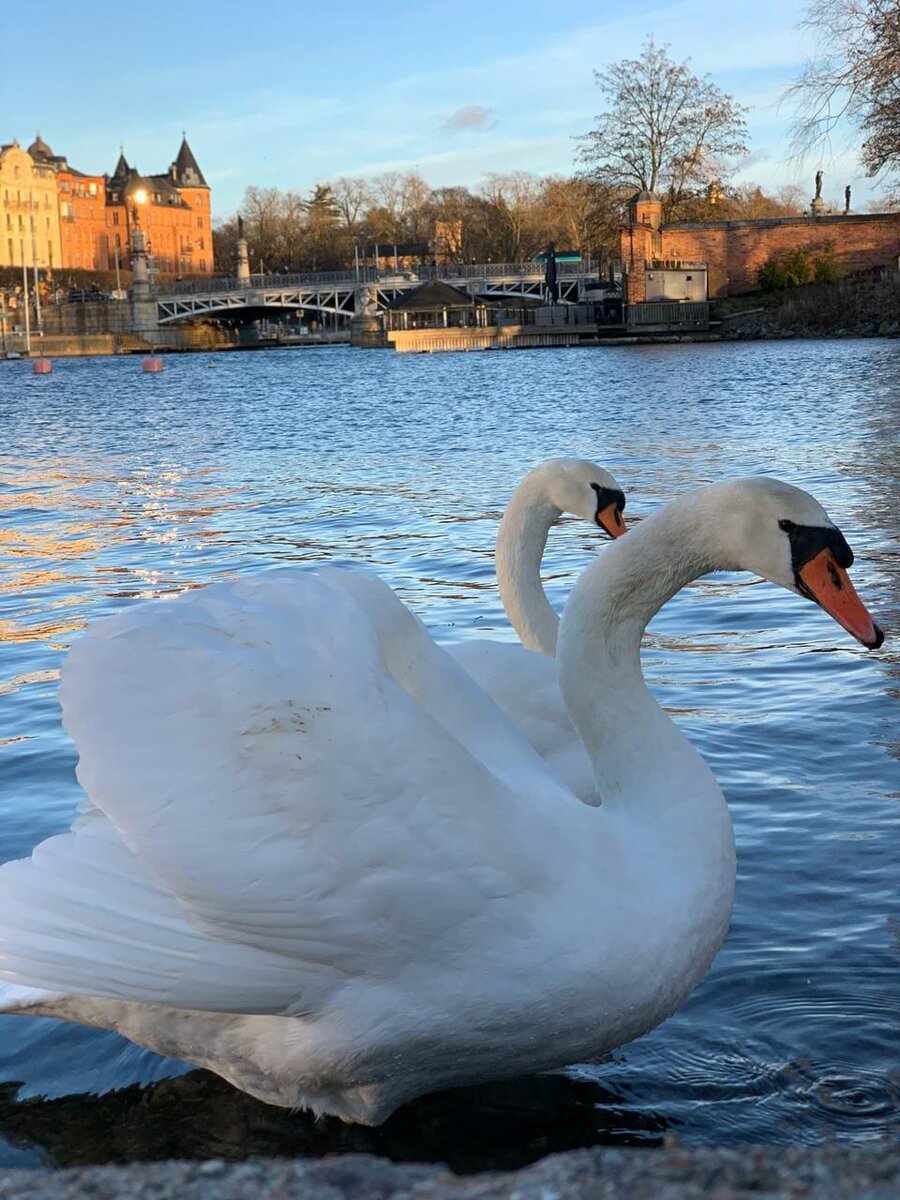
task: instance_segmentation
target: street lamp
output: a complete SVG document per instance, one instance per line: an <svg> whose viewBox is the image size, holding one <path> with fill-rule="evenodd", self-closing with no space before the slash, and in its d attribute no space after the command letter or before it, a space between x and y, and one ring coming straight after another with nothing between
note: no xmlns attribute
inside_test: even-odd
<svg viewBox="0 0 900 1200"><path fill-rule="evenodd" d="M139 212L148 201L148 194L145 188L141 186L124 195L125 219L127 248L129 263L133 274L134 268L134 261L136 252L143 254L145 249L143 242L143 230ZM135 245L137 231L141 232L140 247Z"/></svg>

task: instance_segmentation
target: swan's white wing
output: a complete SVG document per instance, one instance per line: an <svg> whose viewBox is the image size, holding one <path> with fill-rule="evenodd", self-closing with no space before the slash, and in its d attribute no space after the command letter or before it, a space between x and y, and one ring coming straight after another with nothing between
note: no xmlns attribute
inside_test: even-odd
<svg viewBox="0 0 900 1200"><path fill-rule="evenodd" d="M125 846L116 828L96 810L90 819L79 821L70 833L49 838L37 847L31 858L7 863L0 870L0 978L58 992L119 997L138 995L144 1001L168 1005L176 994L181 1007L267 1012L296 986L296 964L286 958L234 941L211 938L192 925L184 908L151 877L145 867ZM0 1010L25 1007L22 988L0 986ZM47 992L37 995L36 1003L45 1001Z"/></svg>
<svg viewBox="0 0 900 1200"><path fill-rule="evenodd" d="M595 781L589 757L565 710L558 682L557 664L555 658L529 650L519 644L477 639L446 647L454 660L504 712L535 751L574 796L589 804L597 803Z"/></svg>
<svg viewBox="0 0 900 1200"><path fill-rule="evenodd" d="M40 975L28 973L38 932L32 923L17 934L16 898L23 872L40 873L40 858L0 869L0 975L11 981L70 991L73 959L100 964L87 991L116 998L161 1001L174 1006L250 1012L313 1012L350 976L391 979L409 963L464 951L474 925L485 945L528 917L528 901L546 886L545 851L565 793L498 711L432 641L421 625L380 581L353 573L288 570L216 585L166 603L139 605L91 627L69 654L61 687L65 723L80 749L79 779L141 869L131 874L127 862L78 852L78 831L66 837L65 888L42 907L48 923L76 892L82 916L64 932L65 952L49 938L38 953ZM241 975L258 970L267 981L248 996ZM91 924L91 909L110 908L116 920ZM102 816L84 821L85 835Z"/></svg>

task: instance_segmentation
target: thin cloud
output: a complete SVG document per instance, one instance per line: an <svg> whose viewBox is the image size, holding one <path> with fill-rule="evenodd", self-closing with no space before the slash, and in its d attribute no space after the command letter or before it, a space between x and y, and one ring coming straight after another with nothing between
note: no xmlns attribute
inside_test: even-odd
<svg viewBox="0 0 900 1200"><path fill-rule="evenodd" d="M493 117L493 109L476 103L459 107L441 122L441 128L450 132L470 131L475 129L488 130L496 128L497 122Z"/></svg>

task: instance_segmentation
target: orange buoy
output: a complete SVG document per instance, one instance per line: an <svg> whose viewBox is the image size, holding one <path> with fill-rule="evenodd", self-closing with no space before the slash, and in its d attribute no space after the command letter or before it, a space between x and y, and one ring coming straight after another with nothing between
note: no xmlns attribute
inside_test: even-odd
<svg viewBox="0 0 900 1200"><path fill-rule="evenodd" d="M142 371L146 373L158 373L163 371L164 367L163 359L158 356L149 356L142 361Z"/></svg>
<svg viewBox="0 0 900 1200"><path fill-rule="evenodd" d="M33 375L43 375L52 373L52 362L46 358L39 358L33 361L32 368Z"/></svg>

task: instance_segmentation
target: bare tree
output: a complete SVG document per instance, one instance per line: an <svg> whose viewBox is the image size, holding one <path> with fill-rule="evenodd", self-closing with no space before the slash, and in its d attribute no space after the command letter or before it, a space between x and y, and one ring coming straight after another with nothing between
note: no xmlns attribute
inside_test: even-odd
<svg viewBox="0 0 900 1200"><path fill-rule="evenodd" d="M862 159L868 174L900 169L900 4L895 0L813 0L802 24L818 34L818 52L786 94L797 103L798 115L795 131L795 146L802 154L824 143L843 121L863 132Z"/></svg>
<svg viewBox="0 0 900 1200"><path fill-rule="evenodd" d="M575 249L588 257L605 258L618 255L619 228L628 191L600 184L585 176L567 178L550 176L542 181L540 201L540 221L544 243L553 239L558 249Z"/></svg>
<svg viewBox="0 0 900 1200"><path fill-rule="evenodd" d="M485 261L490 254L486 247L484 201L462 185L435 189L430 194L427 213L429 231L436 241L441 241L441 251L450 260L456 262Z"/></svg>
<svg viewBox="0 0 900 1200"><path fill-rule="evenodd" d="M302 196L292 189L282 196L280 202L280 218L279 257L278 267L289 272L298 270L305 264L306 244L306 206Z"/></svg>
<svg viewBox="0 0 900 1200"><path fill-rule="evenodd" d="M423 242L427 240L429 232L428 223L428 205L432 188L417 171L410 171L401 176L401 222L404 239L413 242Z"/></svg>
<svg viewBox="0 0 900 1200"><path fill-rule="evenodd" d="M368 181L360 177L341 177L330 186L344 226L350 232L354 231L364 211L372 203L372 191Z"/></svg>
<svg viewBox="0 0 900 1200"><path fill-rule="evenodd" d="M489 172L481 189L481 194L487 205L488 229L492 242L492 256L501 261L516 261L521 257L529 258L541 248L543 233L538 227L538 199L540 191L540 180L529 172L517 171L503 174Z"/></svg>
<svg viewBox="0 0 900 1200"><path fill-rule="evenodd" d="M371 181L375 200L370 210L370 215L375 218L375 232L388 241L403 241L402 224L404 177L401 173L393 171L380 174Z"/></svg>
<svg viewBox="0 0 900 1200"><path fill-rule="evenodd" d="M238 221L236 215L225 219L218 220L212 231L214 258L215 265L217 272L222 273L232 274L236 271L237 261Z"/></svg>
<svg viewBox="0 0 900 1200"><path fill-rule="evenodd" d="M623 60L595 73L596 81L608 102L608 109L596 117L596 127L578 140L582 142L579 156L591 178L608 186L661 192L669 215L681 201L727 175L727 159L747 153L744 108L709 79L691 75L687 63L677 64L650 38L637 60Z"/></svg>
<svg viewBox="0 0 900 1200"><path fill-rule="evenodd" d="M273 269L279 265L282 256L283 210L283 195L275 188L262 188L251 186L246 189L241 209L244 219L252 270L257 270L261 266Z"/></svg>

